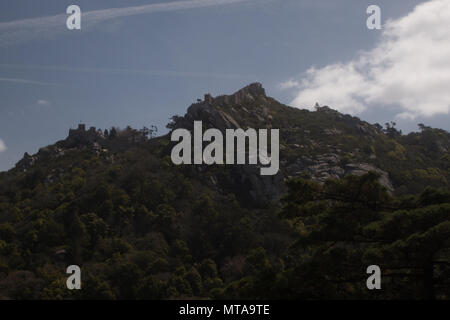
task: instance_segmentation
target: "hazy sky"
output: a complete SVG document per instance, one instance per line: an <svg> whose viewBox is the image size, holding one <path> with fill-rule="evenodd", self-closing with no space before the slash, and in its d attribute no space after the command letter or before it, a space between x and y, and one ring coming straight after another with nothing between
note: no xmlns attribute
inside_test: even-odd
<svg viewBox="0 0 450 320"><path fill-rule="evenodd" d="M450 25L450 1L446 0L211 0L154 1L132 0L69 0L2 0L0 7L0 171L10 169L26 152L35 153L39 148L65 138L70 127L75 127L81 121L87 125L105 128L130 125L136 127L155 125L162 131L172 115L185 113L187 107L207 91L215 95L230 93L254 81L262 82L268 94L284 103L303 108L311 107L316 101L373 123L394 120L406 131L415 130L417 122L450 130ZM366 26L366 9L371 3L381 6L383 30L368 30ZM82 12L81 30L69 31L66 26L66 8L72 4L80 5Z"/></svg>

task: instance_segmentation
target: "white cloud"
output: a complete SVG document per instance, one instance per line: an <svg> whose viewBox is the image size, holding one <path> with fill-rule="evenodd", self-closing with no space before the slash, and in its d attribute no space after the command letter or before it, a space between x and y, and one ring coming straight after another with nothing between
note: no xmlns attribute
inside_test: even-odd
<svg viewBox="0 0 450 320"><path fill-rule="evenodd" d="M1 138L0 141L0 152L3 152L7 150L7 148L3 140Z"/></svg>
<svg viewBox="0 0 450 320"><path fill-rule="evenodd" d="M416 7L411 13L399 19L387 21L379 42L371 51L362 53L350 62L333 64L318 69L312 66L299 81L289 80L280 86L286 88L298 88L292 105L303 108L312 106L317 101L344 112L357 114L369 108L390 107L400 109L398 117L405 119L413 119L419 116L433 116L439 114L449 114L450 107L450 0L431 0Z"/></svg>
<svg viewBox="0 0 450 320"><path fill-rule="evenodd" d="M105 9L84 12L82 7L82 31L100 23L114 19L131 16L161 12L173 11L208 7L233 4L251 0L185 0L183 1L174 1L130 7ZM63 13L58 15L18 20L0 23L0 46L6 46L36 39L51 38L64 33L68 31L66 25L67 14Z"/></svg>
<svg viewBox="0 0 450 320"><path fill-rule="evenodd" d="M38 101L37 99L37 103L39 106L48 107L52 105L53 104L49 101L44 99L39 99Z"/></svg>
<svg viewBox="0 0 450 320"><path fill-rule="evenodd" d="M299 82L292 79L289 80L284 82L279 85L279 88L282 90L284 90L296 88L300 88L301 86L301 84Z"/></svg>

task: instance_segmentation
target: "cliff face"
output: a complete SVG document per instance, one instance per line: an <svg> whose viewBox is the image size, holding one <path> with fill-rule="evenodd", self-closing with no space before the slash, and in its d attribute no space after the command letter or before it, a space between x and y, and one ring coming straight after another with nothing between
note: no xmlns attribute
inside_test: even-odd
<svg viewBox="0 0 450 320"><path fill-rule="evenodd" d="M343 136L346 130L365 139L372 140L383 134L368 124L351 117L343 115L327 107L319 108L316 113L290 108L267 96L264 89L260 83L253 83L231 95L225 95L216 97L206 94L205 99L194 104L189 107L184 117L176 117L170 127L174 129L181 128L192 130L194 121L203 121L203 128L217 128L221 130L241 128L268 129L280 129L281 137L280 145L281 169L275 177L261 177L255 167L249 166L238 166L232 169L230 181L223 181L215 175L212 179L219 186L226 185L240 190L239 195L254 204L264 205L277 202L284 191L284 180L288 178L301 177L309 177L314 180L323 181L329 178L341 178L350 174L361 175L370 171L374 171L380 173L380 181L391 193L394 189L389 173L377 167L374 163L375 156L362 158L360 148L351 149L327 142L329 137ZM313 128L307 118L318 118L318 121ZM340 121L331 127L327 127L327 122ZM320 118L324 118L324 122L320 124Z"/></svg>
<svg viewBox="0 0 450 320"><path fill-rule="evenodd" d="M266 95L264 89L260 83L253 83L231 95L225 95L216 97L206 94L204 100L191 105L183 117L176 117L169 127L173 129L182 128L193 130L193 121L202 121L203 129L214 128L219 129L224 133L226 129L250 128L257 129L268 129L272 128L269 110L269 99ZM238 199L250 206L260 207L275 203L279 200L284 191L284 174L280 172L274 176L261 176L259 166L247 165L238 165L234 166L226 166L225 173L215 174L216 168L206 166L196 167L199 171L208 176L207 183L211 182L210 187L235 193Z"/></svg>

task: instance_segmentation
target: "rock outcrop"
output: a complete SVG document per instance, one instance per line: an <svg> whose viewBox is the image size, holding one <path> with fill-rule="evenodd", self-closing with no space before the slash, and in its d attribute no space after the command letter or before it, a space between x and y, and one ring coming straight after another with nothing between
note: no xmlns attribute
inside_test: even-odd
<svg viewBox="0 0 450 320"><path fill-rule="evenodd" d="M301 127L297 127L276 122L279 117L287 108L268 96L260 83L253 83L230 95L222 95L214 98L211 94L205 94L204 99L191 105L184 116L175 118L171 129L182 128L193 130L194 121L202 121L204 130L208 128L217 128L223 132L227 129L247 128L262 129L279 128L285 144L281 140L281 166L279 174L273 177L263 177L259 175L259 167L245 165L230 167L231 177L225 181L215 177L213 187L224 188L228 186L230 190L238 190L239 197L253 204L265 204L276 203L285 190L284 181L289 178L302 177L308 177L319 182L323 182L328 179L339 179L351 174L361 175L373 171L380 174L380 183L392 192L394 188L388 173L378 168L374 164L359 162L361 155L360 149L355 149L350 152L346 151L334 145L325 144L327 137L344 137L346 132L336 126L320 128L321 135ZM328 117L344 123L354 135L360 136L364 139L373 139L376 130L368 124L348 115L343 115L327 106L321 107L316 105L316 113L321 117ZM293 158L285 158L284 153L294 153L300 156ZM374 155L366 160L376 159Z"/></svg>

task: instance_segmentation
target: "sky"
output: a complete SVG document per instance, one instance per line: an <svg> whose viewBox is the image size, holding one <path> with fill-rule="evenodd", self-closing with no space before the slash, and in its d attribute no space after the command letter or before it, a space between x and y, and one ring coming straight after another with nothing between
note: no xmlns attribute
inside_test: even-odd
<svg viewBox="0 0 450 320"><path fill-rule="evenodd" d="M231 93L252 82L261 82L269 95L288 105L309 109L317 102L356 116L371 123L394 121L405 132L415 131L419 123L450 130L450 3L446 0L156 0L82 0L2 0L0 4L0 171L8 170L27 153L34 154L40 148L65 138L69 130L80 123L101 128L156 125L163 134L171 116L184 114L188 106L206 93L214 95ZM74 3L81 8L81 30L68 30L66 8ZM380 6L382 30L369 30L366 25L368 5Z"/></svg>

